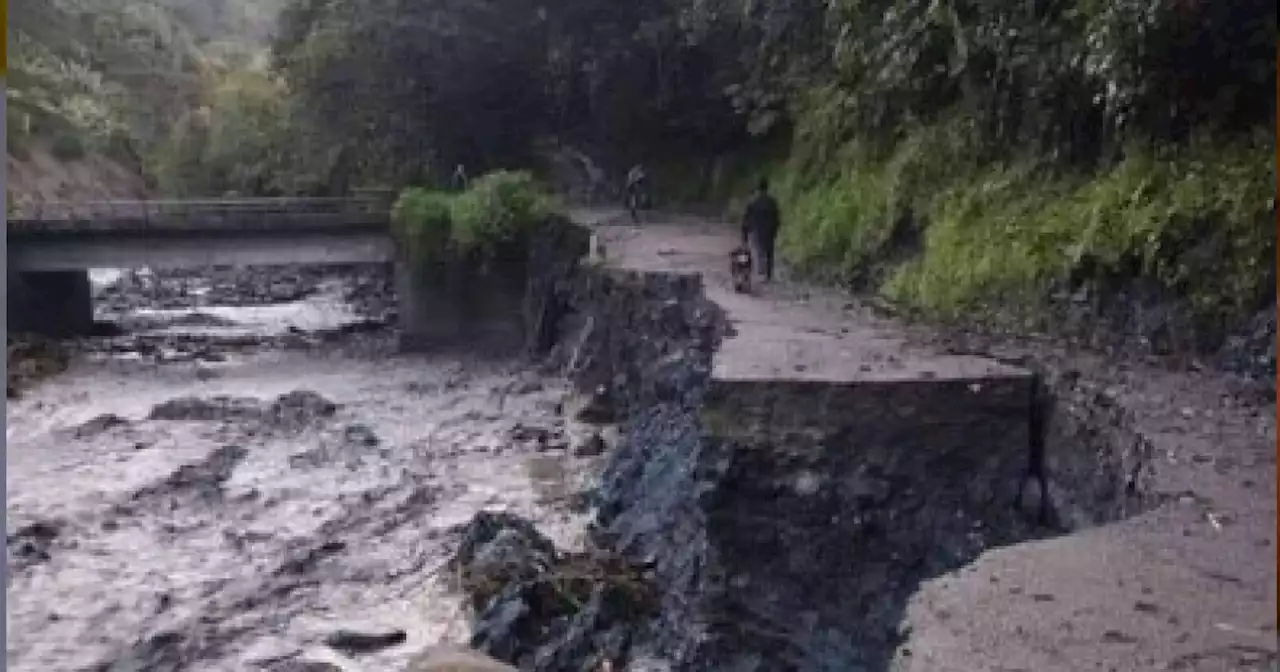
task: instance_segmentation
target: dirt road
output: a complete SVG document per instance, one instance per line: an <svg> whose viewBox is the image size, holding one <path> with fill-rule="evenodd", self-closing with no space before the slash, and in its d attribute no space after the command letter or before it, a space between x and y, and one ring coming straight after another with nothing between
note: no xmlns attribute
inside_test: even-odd
<svg viewBox="0 0 1280 672"><path fill-rule="evenodd" d="M1076 397L1112 410L1096 433L1120 427L1139 442L1151 474L1140 496L1152 509L1128 519L1082 528L1054 539L988 551L967 569L926 582L913 600L904 625L912 634L899 651L895 669L925 672L995 670L1270 670L1277 663L1275 398L1263 400L1232 376L1210 371L1172 371L1157 362L1117 361L1070 347L1050 337L992 339L966 334L944 334L877 315L866 303L834 291L788 282L774 283L747 297L730 290L727 255L737 242L734 227L691 217L663 216L636 228L603 213L586 213L586 220L609 222L597 229L608 263L631 269L703 273L708 295L723 308L739 333L727 339L715 358L715 376L820 380L922 380L954 376L1007 374L1009 369L992 361L1025 363L1069 379ZM1090 456L1065 456L1067 461L1089 464Z"/></svg>

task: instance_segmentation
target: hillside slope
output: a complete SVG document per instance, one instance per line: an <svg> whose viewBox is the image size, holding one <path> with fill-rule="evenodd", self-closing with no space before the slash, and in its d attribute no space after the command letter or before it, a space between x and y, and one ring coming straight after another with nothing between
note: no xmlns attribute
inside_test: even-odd
<svg viewBox="0 0 1280 672"><path fill-rule="evenodd" d="M47 147L37 146L27 150L21 158L11 155L7 157L7 185L12 207L21 213L40 203L60 201L78 201L129 200L146 198L150 193L144 179L135 171L116 161L98 154L91 153L80 159L69 161L62 161L54 157Z"/></svg>

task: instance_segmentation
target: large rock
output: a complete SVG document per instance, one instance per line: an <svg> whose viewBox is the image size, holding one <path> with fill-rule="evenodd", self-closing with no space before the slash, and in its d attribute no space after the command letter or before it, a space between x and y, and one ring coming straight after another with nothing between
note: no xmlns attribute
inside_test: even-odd
<svg viewBox="0 0 1280 672"><path fill-rule="evenodd" d="M271 406L271 412L276 418L306 421L333 416L337 408L336 404L315 392L307 390L295 390L279 396Z"/></svg>
<svg viewBox="0 0 1280 672"><path fill-rule="evenodd" d="M552 543L524 520L510 514L482 512L466 527L461 548L451 563L478 614L471 643L474 648L528 670L596 672L603 663L624 660L637 632L642 632L657 606L646 575L619 558L605 555L570 555L557 553Z"/></svg>
<svg viewBox="0 0 1280 672"><path fill-rule="evenodd" d="M390 628L364 627L358 628L349 627L336 630L325 637L323 642L329 647L347 654L366 654L402 644L407 641L407 634L404 630L397 628Z"/></svg>
<svg viewBox="0 0 1280 672"><path fill-rule="evenodd" d="M110 413L105 413L96 416L76 426L72 431L75 437L81 439L92 438L117 427L129 425L129 421L117 415Z"/></svg>
<svg viewBox="0 0 1280 672"><path fill-rule="evenodd" d="M263 411L261 403L258 399L250 397L234 397L222 395L205 398L199 397L183 397L172 399L154 406L147 417L151 420L186 421L215 421L252 419L261 418Z"/></svg>

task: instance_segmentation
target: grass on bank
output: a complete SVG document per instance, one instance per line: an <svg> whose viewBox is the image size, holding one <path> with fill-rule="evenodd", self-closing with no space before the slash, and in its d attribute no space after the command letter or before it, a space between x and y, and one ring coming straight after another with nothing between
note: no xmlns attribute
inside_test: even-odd
<svg viewBox="0 0 1280 672"><path fill-rule="evenodd" d="M796 153L776 172L777 193L786 218L780 246L783 256L807 276L879 290L901 304L945 320L985 309L1009 316L1038 309L1054 288L1078 277L1154 280L1205 317L1239 316L1256 309L1274 284L1274 163L1267 137L1219 143L1206 139L1177 148L1131 150L1115 165L1093 173L1067 173L1030 161L982 165L967 151L963 133L942 124L909 134L889 152L876 155L851 142L820 155Z"/></svg>
<svg viewBox="0 0 1280 672"><path fill-rule="evenodd" d="M547 192L529 173L520 171L497 171L476 178L465 192L449 193L416 187L404 189L392 209L393 232L410 259L422 266L430 266L452 255L471 257L483 262L490 260L503 248L522 245L529 234L548 219L555 210L554 202Z"/></svg>

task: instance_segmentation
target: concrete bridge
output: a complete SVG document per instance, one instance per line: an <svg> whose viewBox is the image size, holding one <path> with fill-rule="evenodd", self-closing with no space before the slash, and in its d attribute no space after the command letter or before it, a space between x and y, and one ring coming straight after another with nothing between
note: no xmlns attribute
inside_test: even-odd
<svg viewBox="0 0 1280 672"><path fill-rule="evenodd" d="M90 268L171 268L225 265L262 265L300 263L363 263L391 261L395 250L389 235L389 202L380 198L316 198L308 199L259 199L42 204L8 221L8 270L22 272L79 271Z"/></svg>
<svg viewBox="0 0 1280 672"><path fill-rule="evenodd" d="M312 264L381 263L396 261L396 248L390 234L390 198L382 194L344 198L235 199L41 204L7 219L8 328L14 331L35 331L59 336L86 333L94 323L88 268L180 268L184 267ZM404 264L397 264L397 288L401 301L401 328L410 334L429 329L431 300Z"/></svg>

